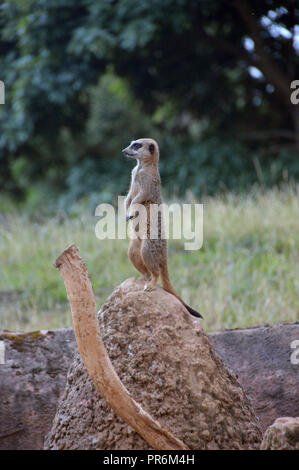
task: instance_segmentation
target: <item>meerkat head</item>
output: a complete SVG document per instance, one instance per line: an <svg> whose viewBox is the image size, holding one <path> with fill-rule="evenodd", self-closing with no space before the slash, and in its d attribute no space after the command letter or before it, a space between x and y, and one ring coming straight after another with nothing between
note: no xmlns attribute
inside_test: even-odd
<svg viewBox="0 0 299 470"><path fill-rule="evenodd" d="M133 140L128 147L122 150L123 154L128 157L137 159L138 161L150 163L153 162L157 162L159 158L159 150L157 142L155 140L148 138L142 138L137 140Z"/></svg>

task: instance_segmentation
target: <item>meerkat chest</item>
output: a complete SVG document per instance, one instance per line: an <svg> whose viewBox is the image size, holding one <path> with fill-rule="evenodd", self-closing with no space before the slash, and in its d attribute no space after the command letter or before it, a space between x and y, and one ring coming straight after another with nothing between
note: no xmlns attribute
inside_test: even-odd
<svg viewBox="0 0 299 470"><path fill-rule="evenodd" d="M156 188L158 180L157 180L156 176L149 173L142 169L139 169L141 170L135 172L134 179L137 182L141 188L147 190L150 196L151 191L152 192L156 192Z"/></svg>
<svg viewBox="0 0 299 470"><path fill-rule="evenodd" d="M141 179L140 178L140 172L138 170L138 166L136 166L132 171L131 177L132 183L136 188L141 185L140 184Z"/></svg>
<svg viewBox="0 0 299 470"><path fill-rule="evenodd" d="M142 170L135 168L132 173L132 177L135 183L141 185L143 181L144 183L144 176Z"/></svg>

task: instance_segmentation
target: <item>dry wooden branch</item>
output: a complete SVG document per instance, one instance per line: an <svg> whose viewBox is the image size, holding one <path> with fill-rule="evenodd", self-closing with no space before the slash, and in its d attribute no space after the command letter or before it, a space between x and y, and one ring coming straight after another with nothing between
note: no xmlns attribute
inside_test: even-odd
<svg viewBox="0 0 299 470"><path fill-rule="evenodd" d="M188 450L187 446L165 429L146 412L131 396L120 380L110 360L102 339L96 313L96 307L92 287L85 264L81 258L76 245L72 245L59 256L54 264L59 270L64 282L71 308L74 328L77 343L80 354L88 372L96 388L118 416L134 429L153 449L170 450Z"/></svg>

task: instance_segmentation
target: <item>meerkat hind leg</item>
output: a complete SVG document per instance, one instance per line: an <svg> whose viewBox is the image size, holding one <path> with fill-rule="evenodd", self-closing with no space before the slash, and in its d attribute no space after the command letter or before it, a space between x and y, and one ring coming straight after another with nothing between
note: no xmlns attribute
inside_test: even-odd
<svg viewBox="0 0 299 470"><path fill-rule="evenodd" d="M151 275L149 270L146 267L142 258L141 253L141 241L138 239L133 239L130 243L128 251L128 255L131 262L136 269L142 274L145 281L149 281L151 279Z"/></svg>
<svg viewBox="0 0 299 470"><path fill-rule="evenodd" d="M151 291L155 289L156 285L158 280L159 274L154 274L153 272L151 276L151 280L144 286L144 291L150 292Z"/></svg>
<svg viewBox="0 0 299 470"><path fill-rule="evenodd" d="M160 267L157 261L155 240L144 239L141 244L141 253L144 264L151 275L151 281L146 284L144 288L145 291L152 291L155 287L160 274Z"/></svg>

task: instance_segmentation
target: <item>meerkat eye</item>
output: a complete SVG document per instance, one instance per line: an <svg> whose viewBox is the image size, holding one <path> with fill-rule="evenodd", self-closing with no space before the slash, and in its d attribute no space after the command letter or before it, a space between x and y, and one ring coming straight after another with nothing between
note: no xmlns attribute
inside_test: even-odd
<svg viewBox="0 0 299 470"><path fill-rule="evenodd" d="M138 143L134 143L132 146L132 149L137 150L142 147L142 144Z"/></svg>
<svg viewBox="0 0 299 470"><path fill-rule="evenodd" d="M151 154L153 154L155 150L155 148L154 144L151 143L149 146L149 150Z"/></svg>

